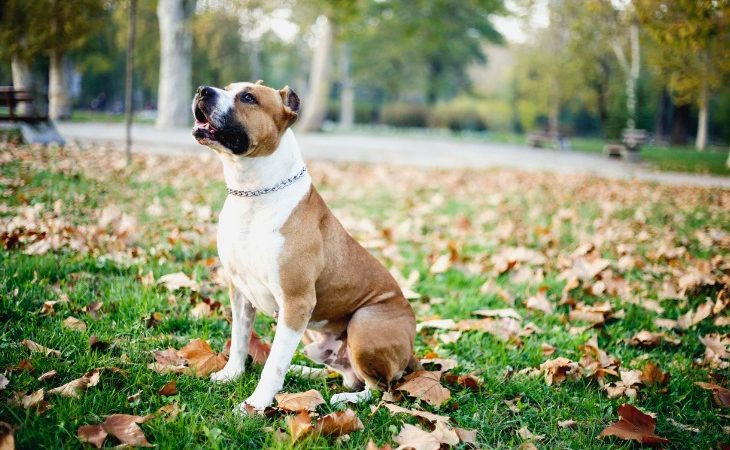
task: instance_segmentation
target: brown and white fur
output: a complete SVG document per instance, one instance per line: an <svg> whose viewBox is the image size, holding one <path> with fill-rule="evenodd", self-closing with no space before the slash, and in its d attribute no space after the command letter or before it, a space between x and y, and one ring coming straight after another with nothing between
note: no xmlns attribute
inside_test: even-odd
<svg viewBox="0 0 730 450"><path fill-rule="evenodd" d="M257 387L240 407L241 411L268 407L280 389L297 347L306 331L312 341L303 350L308 357L342 374L344 386L353 390L365 388L361 393L333 396L331 402L367 398L367 389L386 389L408 369L419 366L413 355L415 321L414 312L389 272L348 234L326 205L312 184L307 174L290 185L277 191L254 197L228 196L219 217L218 244L219 257L230 279L230 295L233 317L230 359L222 370L212 375L212 380L224 382L233 380L243 373L256 310L277 318L275 337ZM192 132L198 142L213 149L220 157L227 187L238 190L256 190L274 185L298 172L304 164L296 139L290 128L299 114L299 98L289 87L276 90L258 83L234 83L224 88L200 87L193 101L193 113L197 121Z"/></svg>

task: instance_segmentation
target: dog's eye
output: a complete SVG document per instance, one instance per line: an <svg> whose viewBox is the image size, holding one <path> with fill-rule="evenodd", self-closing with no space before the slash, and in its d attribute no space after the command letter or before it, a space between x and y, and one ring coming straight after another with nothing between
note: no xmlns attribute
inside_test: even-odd
<svg viewBox="0 0 730 450"><path fill-rule="evenodd" d="M250 93L242 93L240 97L241 101L245 102L246 103L256 103L256 100L254 96Z"/></svg>

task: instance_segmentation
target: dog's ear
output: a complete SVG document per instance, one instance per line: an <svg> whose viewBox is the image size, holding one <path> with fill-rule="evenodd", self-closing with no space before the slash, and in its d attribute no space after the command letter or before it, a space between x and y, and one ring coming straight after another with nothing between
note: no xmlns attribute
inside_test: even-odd
<svg viewBox="0 0 730 450"><path fill-rule="evenodd" d="M290 117L288 125L292 125L297 119L300 111L300 100L298 96L289 86L286 86L279 91L286 114Z"/></svg>

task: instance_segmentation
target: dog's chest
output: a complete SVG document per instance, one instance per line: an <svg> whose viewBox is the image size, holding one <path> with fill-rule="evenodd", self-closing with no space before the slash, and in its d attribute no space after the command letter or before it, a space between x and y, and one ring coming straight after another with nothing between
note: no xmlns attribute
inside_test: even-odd
<svg viewBox="0 0 730 450"><path fill-rule="evenodd" d="M302 197L295 192L276 192L265 196L248 198L228 197L219 216L218 239L218 251L221 261L236 289L258 310L268 315L273 315L281 309L283 304L283 295L280 285L279 260L285 241L280 230Z"/></svg>

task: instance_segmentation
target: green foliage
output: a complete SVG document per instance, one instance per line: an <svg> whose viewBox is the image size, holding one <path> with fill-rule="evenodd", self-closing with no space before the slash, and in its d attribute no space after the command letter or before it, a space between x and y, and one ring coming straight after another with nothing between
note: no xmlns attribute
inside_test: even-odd
<svg viewBox="0 0 730 450"><path fill-rule="evenodd" d="M380 119L381 123L388 125L400 127L424 127L428 124L429 110L426 106L417 104L400 102L385 105L381 108Z"/></svg>
<svg viewBox="0 0 730 450"><path fill-rule="evenodd" d="M430 127L439 128L447 128L453 131L485 131L488 127L488 123L486 119L486 114L485 105L477 100L464 96L445 102L437 103L430 111L428 119L428 123Z"/></svg>

